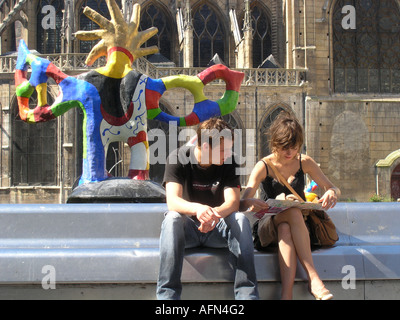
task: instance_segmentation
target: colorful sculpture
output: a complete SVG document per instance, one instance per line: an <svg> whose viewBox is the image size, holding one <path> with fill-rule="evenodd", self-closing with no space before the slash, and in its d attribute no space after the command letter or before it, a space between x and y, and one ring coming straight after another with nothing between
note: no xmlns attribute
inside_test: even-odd
<svg viewBox="0 0 400 320"><path fill-rule="evenodd" d="M107 62L105 66L74 77L65 74L49 61L31 54L25 43L21 40L18 51L18 57L15 75L16 92L18 100L20 118L29 123L44 122L55 118L75 107L81 108L84 114L83 129L83 171L79 183L102 181L108 178L105 157L109 143L116 141L126 141L131 149L131 158L128 176L133 179L148 180L149 160L147 133L147 119L155 119L167 122L174 122L180 126L189 126L197 124L211 117L228 114L236 108L240 87L245 74L233 71L222 65L215 65L194 76L179 75L157 79L152 79L130 68L134 59L158 52L158 47L141 48L142 44L158 32L155 27L138 32L140 17L140 6L135 4L130 24L125 21L115 0L106 0L111 17L110 21L87 6L83 13L100 26L100 30L86 31L79 31L74 35L81 40L100 40L88 55L86 62L90 67L100 56L107 56ZM162 112L159 106L159 100L165 91L176 87L182 87L190 90L194 97L195 104L191 114L178 118ZM215 102L207 99L203 92L204 86L217 78L226 81L226 91L222 98ZM47 77L53 78L59 87L59 95L51 106L47 104ZM38 105L33 109L29 109L29 99L35 88L38 95ZM30 64L32 72L27 80L27 71Z"/></svg>
<svg viewBox="0 0 400 320"><path fill-rule="evenodd" d="M310 192L315 191L315 190L318 186L315 182L313 179L308 186L307 185L306 192Z"/></svg>
<svg viewBox="0 0 400 320"><path fill-rule="evenodd" d="M305 190L305 197L307 202L312 202L318 200L318 195L313 192L314 191L316 190L318 186L315 182L316 181L312 180Z"/></svg>

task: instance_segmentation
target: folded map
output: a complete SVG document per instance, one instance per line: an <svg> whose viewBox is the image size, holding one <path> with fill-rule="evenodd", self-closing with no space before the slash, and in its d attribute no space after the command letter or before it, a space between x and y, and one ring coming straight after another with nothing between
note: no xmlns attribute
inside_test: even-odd
<svg viewBox="0 0 400 320"><path fill-rule="evenodd" d="M280 212L289 208L293 207L301 209L309 209L322 210L322 204L320 203L308 202L304 202L289 200L285 200L269 199L265 202L269 205L269 208L253 214L256 218L260 219L266 214L271 215L275 215Z"/></svg>

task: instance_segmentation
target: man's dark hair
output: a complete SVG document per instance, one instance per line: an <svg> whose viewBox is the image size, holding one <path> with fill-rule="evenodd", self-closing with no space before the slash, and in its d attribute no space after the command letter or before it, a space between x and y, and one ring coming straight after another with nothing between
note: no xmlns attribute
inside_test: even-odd
<svg viewBox="0 0 400 320"><path fill-rule="evenodd" d="M227 122L219 118L212 118L205 121L200 124L197 130L197 144L200 148L203 142L207 142L211 149L213 146L213 141L217 141L219 143L221 138L229 138L233 141L234 137L232 128Z"/></svg>

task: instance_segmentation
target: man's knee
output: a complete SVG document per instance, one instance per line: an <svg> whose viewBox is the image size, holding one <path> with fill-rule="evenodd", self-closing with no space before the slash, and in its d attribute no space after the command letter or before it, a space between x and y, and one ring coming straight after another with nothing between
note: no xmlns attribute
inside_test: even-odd
<svg viewBox="0 0 400 320"><path fill-rule="evenodd" d="M183 215L178 212L174 211L167 211L164 215L164 220L171 221L182 221L183 219Z"/></svg>
<svg viewBox="0 0 400 320"><path fill-rule="evenodd" d="M232 224L233 222L239 225L241 229L246 228L250 228L250 223L247 217L241 212L233 212L232 214L225 218L224 219L227 223L228 224Z"/></svg>
<svg viewBox="0 0 400 320"><path fill-rule="evenodd" d="M228 216L229 220L227 221L226 222L229 229L233 236L239 238L243 239L247 237L251 237L252 231L252 229L248 218L241 212L235 212Z"/></svg>
<svg viewBox="0 0 400 320"><path fill-rule="evenodd" d="M162 230L167 229L171 229L173 230L177 228L183 228L183 216L179 213L175 211L169 211L165 213L165 215L164 219L162 223Z"/></svg>
<svg viewBox="0 0 400 320"><path fill-rule="evenodd" d="M248 219L244 213L242 212L237 212L233 213L235 218L238 223L243 225L244 224L249 225L250 227L250 223Z"/></svg>

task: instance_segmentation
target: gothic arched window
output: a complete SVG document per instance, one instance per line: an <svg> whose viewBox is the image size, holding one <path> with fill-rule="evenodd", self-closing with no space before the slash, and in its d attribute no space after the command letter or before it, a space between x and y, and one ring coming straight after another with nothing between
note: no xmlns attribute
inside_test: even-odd
<svg viewBox="0 0 400 320"><path fill-rule="evenodd" d="M391 177L391 196L394 201L395 201L400 198L400 164L396 166L396 167L393 171Z"/></svg>
<svg viewBox="0 0 400 320"><path fill-rule="evenodd" d="M105 0L84 0L80 6L80 15L79 30L83 31L94 30L99 29L99 26L85 15L83 13L83 9L87 6L94 10L100 14L105 18L110 19L110 14ZM80 53L89 53L92 48L97 44L98 40L92 41L79 41L80 47ZM117 4L121 9L121 0L117 0Z"/></svg>
<svg viewBox="0 0 400 320"><path fill-rule="evenodd" d="M253 38L253 67L257 68L257 67L261 65L264 60L272 53L271 36L271 22L269 18L265 12L259 6L255 5L251 11L252 20Z"/></svg>
<svg viewBox="0 0 400 320"><path fill-rule="evenodd" d="M13 186L26 185L56 185L57 181L56 177L57 167L57 119L42 123L30 124L23 121L19 118L18 111L17 101L15 100L11 114L12 132L12 148L11 146L12 162L11 183ZM36 91L32 94L30 101L30 108L34 108L37 104L37 96ZM52 104L52 98L48 95L47 99L50 105Z"/></svg>
<svg viewBox="0 0 400 320"><path fill-rule="evenodd" d="M400 14L399 7L395 0L338 0L335 4L332 17L334 76L334 92L371 93L400 93ZM342 9L346 5L351 7Z"/></svg>
<svg viewBox="0 0 400 320"><path fill-rule="evenodd" d="M279 106L275 108L270 112L265 115L260 127L259 132L259 157L260 159L270 154L272 152L269 148L269 143L267 135L266 135L272 123L276 118L279 114L281 112L285 110L283 107Z"/></svg>
<svg viewBox="0 0 400 320"><path fill-rule="evenodd" d="M162 161L165 160L162 164L159 162L155 163L154 159L150 159L150 163L152 163L150 166L149 175L151 180L162 184L165 168L166 159L169 153L173 151L170 142L174 139L173 144L179 147L178 136L174 137L172 133L170 136L170 127L169 123L164 122L153 119L148 119L148 132L154 129L158 129L163 131L165 139L165 150L156 150L155 152L157 157L162 158ZM160 101L159 106L162 111L169 114L174 115L174 113L165 104ZM154 140L149 142L149 149L156 141ZM179 126L175 132L179 134ZM160 139L160 137L157 137L156 140Z"/></svg>
<svg viewBox="0 0 400 320"><path fill-rule="evenodd" d="M172 38L173 40L172 31L172 22L167 19L167 16L160 6L158 6L156 0L141 10L142 13L140 23L140 29L145 30L153 26L158 28L158 33L147 41L143 46L148 47L155 45L159 48L161 54L169 60L172 61L172 54L171 50L173 46Z"/></svg>
<svg viewBox="0 0 400 320"><path fill-rule="evenodd" d="M206 2L194 10L193 17L193 46L194 50L193 54L194 56L193 62L195 67L206 67L215 54L217 53L222 60L226 60L225 53L225 47L226 35L220 19L214 10Z"/></svg>
<svg viewBox="0 0 400 320"><path fill-rule="evenodd" d="M46 54L61 53L61 37L60 37L62 26L64 4L64 0L41 0L38 2L37 13L37 49L39 53ZM45 10L42 14L42 9L49 4L55 11L55 21L53 20L52 11Z"/></svg>

